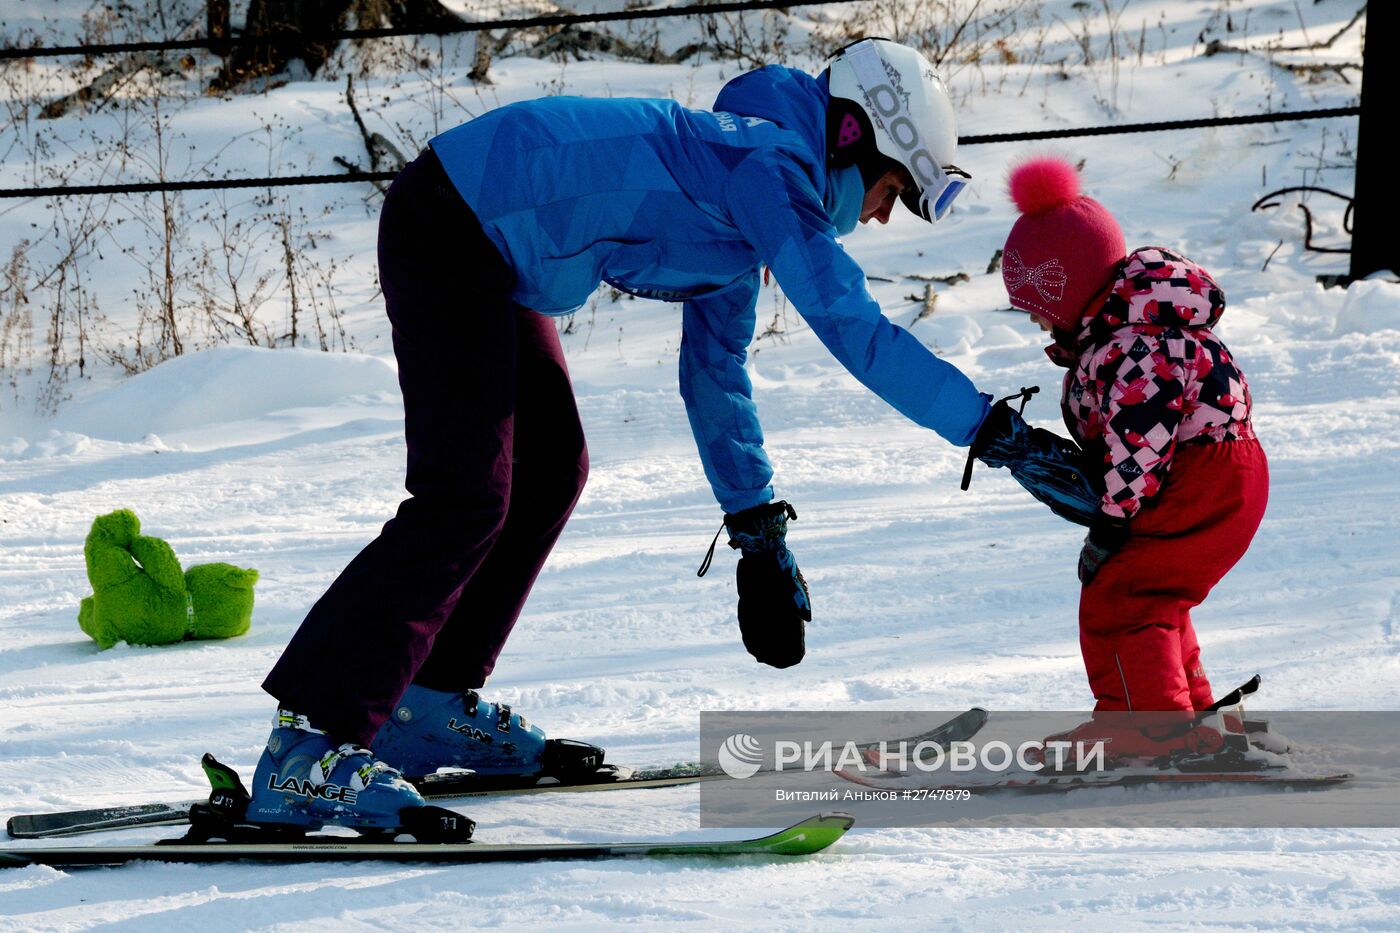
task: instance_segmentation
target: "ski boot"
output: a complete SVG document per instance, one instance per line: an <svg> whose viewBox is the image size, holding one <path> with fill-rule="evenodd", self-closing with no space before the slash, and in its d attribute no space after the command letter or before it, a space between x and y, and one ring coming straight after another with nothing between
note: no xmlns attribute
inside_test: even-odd
<svg viewBox="0 0 1400 933"><path fill-rule="evenodd" d="M310 724L305 717L286 710L279 710L266 748L256 768L251 794L246 793L231 770L221 779L209 772L215 788L208 805L214 819L244 830L262 829L265 835L293 834L320 829L327 824L349 827L366 834L412 833L419 841L467 841L473 822L452 811L426 805L421 794L394 769L376 759L369 750L350 743L340 744Z"/></svg>
<svg viewBox="0 0 1400 933"><path fill-rule="evenodd" d="M573 740L547 739L544 732L505 704L484 701L475 691L455 692L438 691L414 684L409 686L372 742L375 755L403 773L413 776L431 775L441 768L470 770L480 775L539 776L563 780L587 777L604 770L602 748Z"/></svg>
<svg viewBox="0 0 1400 933"><path fill-rule="evenodd" d="M1071 730L1045 738L1046 751L1055 747L1050 743L1070 743L1059 747L1063 758L1093 759L1093 749L1102 745L1102 767L1148 766L1186 771L1258 771L1286 767L1286 761L1280 756L1292 748L1287 738L1269 731L1267 721L1245 717L1242 701L1258 690L1262 679L1257 675L1200 712L1102 712ZM1089 750L1089 755L1081 755L1080 748ZM1051 763L1059 763L1051 751Z"/></svg>
<svg viewBox="0 0 1400 933"><path fill-rule="evenodd" d="M1225 738L1218 729L1200 722L1190 714L1154 713L1101 712L1070 730L1045 737L1041 750L1033 750L1031 757L1056 770L1083 770L1089 768L1115 769L1127 766L1162 765L1182 756L1213 756L1225 748Z"/></svg>

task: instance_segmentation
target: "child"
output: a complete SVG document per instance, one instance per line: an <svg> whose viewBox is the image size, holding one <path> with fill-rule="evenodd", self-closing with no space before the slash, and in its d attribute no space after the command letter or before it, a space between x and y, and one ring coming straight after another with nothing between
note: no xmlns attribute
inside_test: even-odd
<svg viewBox="0 0 1400 933"><path fill-rule="evenodd" d="M1102 493L1079 559L1081 649L1098 711L1202 711L1212 704L1212 690L1203 668L1190 613L1245 552L1265 512L1268 489L1267 461L1251 425L1251 400L1247 382L1223 342L1210 330L1224 312L1224 294L1206 271L1168 248L1149 247L1127 254L1123 234L1109 211L1080 192L1076 169L1061 158L1035 158L1014 168L1009 190L1021 213L1005 244L1003 276L1012 305L1027 313L1056 339L1046 354L1068 370L1061 404L1066 423L1100 480ZM1113 736L1122 752L1142 741L1141 754L1170 754L1183 739L1179 729L1154 738ZM1098 716L1067 736L1072 740L1092 740L1111 728Z"/></svg>

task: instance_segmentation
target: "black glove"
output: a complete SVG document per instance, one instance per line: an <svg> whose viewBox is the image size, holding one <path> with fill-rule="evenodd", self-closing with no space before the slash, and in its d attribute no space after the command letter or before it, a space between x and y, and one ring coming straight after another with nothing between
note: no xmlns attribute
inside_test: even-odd
<svg viewBox="0 0 1400 933"><path fill-rule="evenodd" d="M1085 587L1090 584L1104 563L1126 543L1130 534L1130 527L1127 520L1100 515L1093 522L1083 544L1078 563L1078 578Z"/></svg>
<svg viewBox="0 0 1400 933"><path fill-rule="evenodd" d="M1101 491L1095 488L1083 466L1084 454L1073 441L1041 428L1033 428L1024 419L1020 411L1008 404L1014 399L1021 399L1021 409L1039 387L1030 387L995 403L984 420L970 448L961 487L964 491L969 487L974 458L994 468L1007 467L1018 483L1057 515L1077 524L1090 525L1097 514Z"/></svg>
<svg viewBox="0 0 1400 933"><path fill-rule="evenodd" d="M784 500L725 515L724 523L730 534L730 546L742 552L737 568L738 616L743 642L749 653L760 662L779 668L789 667L801 662L805 653L805 622L811 620L811 605L807 586L792 554L785 545L787 520L797 518L795 510Z"/></svg>

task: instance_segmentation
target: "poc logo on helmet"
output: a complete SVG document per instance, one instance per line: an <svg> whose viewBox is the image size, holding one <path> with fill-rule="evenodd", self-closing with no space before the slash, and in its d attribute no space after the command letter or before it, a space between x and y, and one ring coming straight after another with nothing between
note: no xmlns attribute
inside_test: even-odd
<svg viewBox="0 0 1400 933"><path fill-rule="evenodd" d="M921 135L910 117L902 100L890 84L882 83L865 88L870 105L881 118L891 138L903 152L905 164L921 188L935 184L937 180L937 161L922 145Z"/></svg>

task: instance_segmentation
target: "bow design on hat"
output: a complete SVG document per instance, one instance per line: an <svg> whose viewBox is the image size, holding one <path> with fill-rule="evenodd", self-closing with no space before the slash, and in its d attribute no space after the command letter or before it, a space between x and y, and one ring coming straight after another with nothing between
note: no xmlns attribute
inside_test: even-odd
<svg viewBox="0 0 1400 933"><path fill-rule="evenodd" d="M1058 259L1052 259L1033 267L1027 267L1016 250L1012 250L1006 255L1005 275L1006 285L1009 292L1014 293L1027 284L1034 287L1043 301L1061 301L1068 279L1063 267Z"/></svg>

